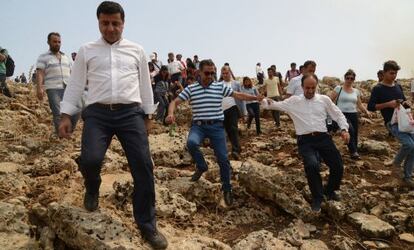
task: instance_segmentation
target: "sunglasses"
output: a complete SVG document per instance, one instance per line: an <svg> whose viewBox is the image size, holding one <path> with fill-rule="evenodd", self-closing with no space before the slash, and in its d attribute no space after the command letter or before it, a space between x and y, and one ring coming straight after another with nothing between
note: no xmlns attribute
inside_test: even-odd
<svg viewBox="0 0 414 250"><path fill-rule="evenodd" d="M213 75L216 73L213 71L209 72L207 71L202 73L207 76L209 75Z"/></svg>
<svg viewBox="0 0 414 250"><path fill-rule="evenodd" d="M355 78L353 77L347 77L344 79L349 80L355 80Z"/></svg>

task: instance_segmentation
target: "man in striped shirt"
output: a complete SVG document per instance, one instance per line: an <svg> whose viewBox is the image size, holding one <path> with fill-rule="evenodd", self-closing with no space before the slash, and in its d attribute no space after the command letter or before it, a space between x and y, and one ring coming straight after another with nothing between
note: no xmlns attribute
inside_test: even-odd
<svg viewBox="0 0 414 250"><path fill-rule="evenodd" d="M224 115L222 107L222 102L224 97L233 97L236 99L249 101L256 100L262 100L263 96L254 96L234 91L232 88L220 82L214 82L215 66L212 60L204 60L200 62L200 71L201 81L188 86L180 93L178 97L171 102L166 120L167 123L175 123L174 111L177 105L188 100L192 108L193 119L187 142L187 147L192 157L196 164L196 170L191 179L193 181L198 181L203 173L209 169L200 149L200 144L205 138L209 138L217 160L220 170L222 188L226 205L230 206L233 202L232 188L230 182L230 163L228 159L227 152L225 135L223 123L224 119Z"/></svg>
<svg viewBox="0 0 414 250"><path fill-rule="evenodd" d="M37 96L40 101L43 100L45 89L48 99L50 108L52 112L54 125L56 134L58 133L60 118L60 102L62 101L65 89L69 79L71 71L71 60L64 53L60 51L61 43L61 38L59 33L55 32L48 33L47 42L50 50L40 55L37 61L36 68L37 76L36 74L37 84ZM71 117L72 129L74 129L80 115L74 115Z"/></svg>

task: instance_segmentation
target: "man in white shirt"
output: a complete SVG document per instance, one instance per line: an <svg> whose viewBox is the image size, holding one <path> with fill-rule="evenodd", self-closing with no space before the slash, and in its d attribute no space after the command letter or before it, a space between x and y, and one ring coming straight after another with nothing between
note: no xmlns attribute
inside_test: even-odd
<svg viewBox="0 0 414 250"><path fill-rule="evenodd" d="M303 66L303 73L302 73L298 76L295 77L291 79L287 87L287 97L289 97L293 95L299 95L303 94L303 89L301 85L301 80L304 74L314 74L316 70L316 64L314 61L310 60L309 60L305 62Z"/></svg>
<svg viewBox="0 0 414 250"><path fill-rule="evenodd" d="M153 165L149 149L147 130L150 122L144 117L153 113L156 107L153 102L153 96L147 60L143 48L139 45L122 38L122 34L124 26L124 12L122 6L115 2L105 1L100 4L97 10L97 15L102 38L97 41L85 44L79 50L63 100L61 109L62 117L59 129L59 135L68 139L71 135L71 126L70 117L78 111L76 105L80 99L87 82L89 90L86 102L87 106L82 113L84 121L81 154L79 161L80 170L83 176L86 190L83 204L88 211L95 211L98 207L99 189L101 181L100 172L105 153L114 135L118 138L125 152L132 176L134 185L133 202L133 212L135 220L144 238L156 249L166 249L168 244L166 238L157 230L155 214L155 196L153 170Z"/></svg>
<svg viewBox="0 0 414 250"><path fill-rule="evenodd" d="M234 160L239 160L241 150L238 133L238 121L244 111L243 102L234 98L235 97L224 97L222 102L222 106L224 115L224 126L228 137L231 143L232 147L232 151L231 155ZM221 74L223 78L224 85L229 87L233 89L234 91L241 92L241 87L240 83L232 79L231 71L229 66L223 66L221 70Z"/></svg>
<svg viewBox="0 0 414 250"><path fill-rule="evenodd" d="M184 67L179 61L175 60L174 55L174 53L170 52L168 55L168 68L171 80L172 83L177 82L181 83L182 82L182 78L181 71L184 70Z"/></svg>
<svg viewBox="0 0 414 250"><path fill-rule="evenodd" d="M319 212L323 199L323 195L326 195L328 200L339 200L339 196L334 192L339 189L343 174L343 162L340 154L332 140L331 136L327 133L327 129L325 121L328 114L332 119L336 121L341 129L341 136L345 143L349 142L348 124L345 117L341 111L331 100L328 96L315 94L318 80L316 76L312 74L307 74L302 79L303 95L293 96L281 102L276 102L269 99L262 102L263 108L279 110L288 113L294 123L297 137L298 150L303 159L305 171L312 196L312 210ZM330 173L327 185L323 188L320 172L320 159L321 157L329 168Z"/></svg>

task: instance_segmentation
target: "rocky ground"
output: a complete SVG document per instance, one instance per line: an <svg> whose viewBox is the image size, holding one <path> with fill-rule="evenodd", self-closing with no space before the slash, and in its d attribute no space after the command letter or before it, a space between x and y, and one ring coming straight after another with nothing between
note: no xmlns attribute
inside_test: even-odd
<svg viewBox="0 0 414 250"><path fill-rule="evenodd" d="M167 127L156 124L150 136L150 141L155 167L158 224L169 240L169 249L382 249L414 249L414 192L401 183L401 170L391 165L391 161L399 145L384 129L379 113L371 120L361 117L360 148L362 160L352 161L339 137L334 138L343 156L345 164L345 175L341 189L342 201L324 203L321 214L312 213L309 206L310 194L301 162L298 156L292 123L288 116L282 115L282 128L275 128L265 112L262 119L263 134L259 136L241 124L242 161L232 161L235 204L231 207L225 207L220 191L219 171L211 149L207 145L203 148L210 167L209 171L196 184L189 181L193 168L191 158L184 148L188 129L189 109L185 105L179 112L178 125L172 135ZM99 211L91 213L82 208L84 187L74 159L79 155L81 123L71 140L58 140L52 133L51 116L47 102L38 103L31 87L10 84L16 98L12 100L0 94L0 249L150 249L149 245L143 241L133 221L130 197L132 186L127 163L119 142L114 139L106 155L103 169ZM325 77L319 91L323 93L330 91L338 79ZM365 102L374 82L360 82ZM328 170L325 165L322 169L322 176L326 179ZM405 88L408 97L408 81L401 81Z"/></svg>

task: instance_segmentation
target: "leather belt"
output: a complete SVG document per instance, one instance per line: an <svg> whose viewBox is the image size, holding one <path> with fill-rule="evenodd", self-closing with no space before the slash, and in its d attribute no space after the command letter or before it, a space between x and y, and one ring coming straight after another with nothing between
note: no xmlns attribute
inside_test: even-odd
<svg viewBox="0 0 414 250"><path fill-rule="evenodd" d="M221 123L224 121L220 120L194 120L196 121L192 121L192 123L199 126L204 125L211 125L217 123Z"/></svg>
<svg viewBox="0 0 414 250"><path fill-rule="evenodd" d="M104 109L111 110L111 111L118 110L126 108L136 107L139 106L139 103L134 102L134 103L125 104L119 103L115 104L111 104L95 103L91 105L93 106Z"/></svg>
<svg viewBox="0 0 414 250"><path fill-rule="evenodd" d="M316 132L312 132L307 134L299 135L302 136L317 136L327 134L327 132L322 132L314 131Z"/></svg>

